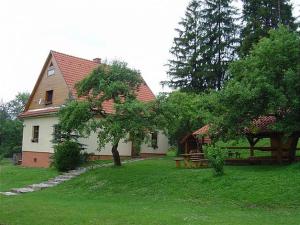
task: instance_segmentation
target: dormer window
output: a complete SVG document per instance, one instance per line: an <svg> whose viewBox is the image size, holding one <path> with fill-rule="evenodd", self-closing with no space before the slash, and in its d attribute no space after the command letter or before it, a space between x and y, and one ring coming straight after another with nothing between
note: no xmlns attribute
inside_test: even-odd
<svg viewBox="0 0 300 225"><path fill-rule="evenodd" d="M51 62L48 69L47 74L49 76L51 76L55 74L55 70L52 62Z"/></svg>
<svg viewBox="0 0 300 225"><path fill-rule="evenodd" d="M45 105L49 105L52 104L53 96L53 90L48 90L50 91L46 91L45 101Z"/></svg>

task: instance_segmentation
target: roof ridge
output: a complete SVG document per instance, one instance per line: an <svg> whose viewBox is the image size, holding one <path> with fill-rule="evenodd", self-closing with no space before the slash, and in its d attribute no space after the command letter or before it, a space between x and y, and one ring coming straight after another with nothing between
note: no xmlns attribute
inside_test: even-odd
<svg viewBox="0 0 300 225"><path fill-rule="evenodd" d="M72 55L60 52L54 50L50 50L51 53L56 53L71 57L76 58L82 60L83 60L97 64L99 63L97 63L92 60L87 59L80 57L79 57Z"/></svg>

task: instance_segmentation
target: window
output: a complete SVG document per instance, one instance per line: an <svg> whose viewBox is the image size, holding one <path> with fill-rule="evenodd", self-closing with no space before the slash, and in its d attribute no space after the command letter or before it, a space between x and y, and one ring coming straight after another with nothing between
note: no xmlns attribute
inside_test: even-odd
<svg viewBox="0 0 300 225"><path fill-rule="evenodd" d="M151 133L151 147L155 149L158 148L158 132L155 132Z"/></svg>
<svg viewBox="0 0 300 225"><path fill-rule="evenodd" d="M52 61L51 64L49 66L47 73L48 76L51 76L55 74L55 70Z"/></svg>
<svg viewBox="0 0 300 225"><path fill-rule="evenodd" d="M37 143L39 138L39 126L33 126L32 136L32 140L30 141Z"/></svg>
<svg viewBox="0 0 300 225"><path fill-rule="evenodd" d="M52 104L53 94L53 90L48 90L50 91L46 91L45 101L45 105L47 105Z"/></svg>
<svg viewBox="0 0 300 225"><path fill-rule="evenodd" d="M53 127L53 141L54 143L58 143L62 142L62 135L60 126L57 124L56 123Z"/></svg>

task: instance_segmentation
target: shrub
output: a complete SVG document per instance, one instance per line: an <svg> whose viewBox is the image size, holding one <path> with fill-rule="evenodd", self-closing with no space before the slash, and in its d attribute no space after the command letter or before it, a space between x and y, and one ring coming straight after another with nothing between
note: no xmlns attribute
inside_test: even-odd
<svg viewBox="0 0 300 225"><path fill-rule="evenodd" d="M216 176L220 176L224 174L224 167L225 159L225 155L221 147L217 146L207 146L206 151L210 166L212 167Z"/></svg>
<svg viewBox="0 0 300 225"><path fill-rule="evenodd" d="M55 168L59 171L66 171L74 169L80 165L82 161L81 150L80 144L76 142L68 140L64 141L64 142L56 144L54 147L53 164Z"/></svg>

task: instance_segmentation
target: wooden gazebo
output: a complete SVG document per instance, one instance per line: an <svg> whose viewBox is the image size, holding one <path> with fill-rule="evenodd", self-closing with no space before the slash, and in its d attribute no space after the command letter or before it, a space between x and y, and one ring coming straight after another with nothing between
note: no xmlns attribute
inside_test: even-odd
<svg viewBox="0 0 300 225"><path fill-rule="evenodd" d="M211 139L209 138L208 133L209 125L207 125L197 130L192 133L187 134L184 138L181 139L180 143L183 147L185 155L191 152L202 152L202 145L205 144L209 144L211 143Z"/></svg>
<svg viewBox="0 0 300 225"><path fill-rule="evenodd" d="M276 117L272 115L268 116L262 116L252 121L253 129L249 128L245 128L245 134L248 141L250 145L250 157L254 157L254 150L267 151L271 151L271 156L279 162L286 161L292 162L296 160L296 156L297 146L300 135L300 131L293 132L287 137L284 132L280 132L274 131L268 128L276 122ZM262 138L270 138L270 147L254 147Z"/></svg>
<svg viewBox="0 0 300 225"><path fill-rule="evenodd" d="M232 150L246 149L250 149L250 155L249 160L253 161L257 160L260 161L267 160L276 161L280 163L284 161L289 162L297 161L296 152L298 150L297 146L300 135L300 131L294 132L287 137L284 132L280 132L270 129L270 126L276 124L276 117L273 115L266 116L261 116L254 120L249 128L245 128L244 133L248 141L250 146L248 147L245 146L241 147L236 146L232 147L224 147ZM265 151L271 152L271 157L263 157L259 158L254 156L254 150ZM260 140L266 138L270 138L270 146L266 147L256 147L256 145ZM199 130L202 136L206 134L208 135L209 126L207 125Z"/></svg>

